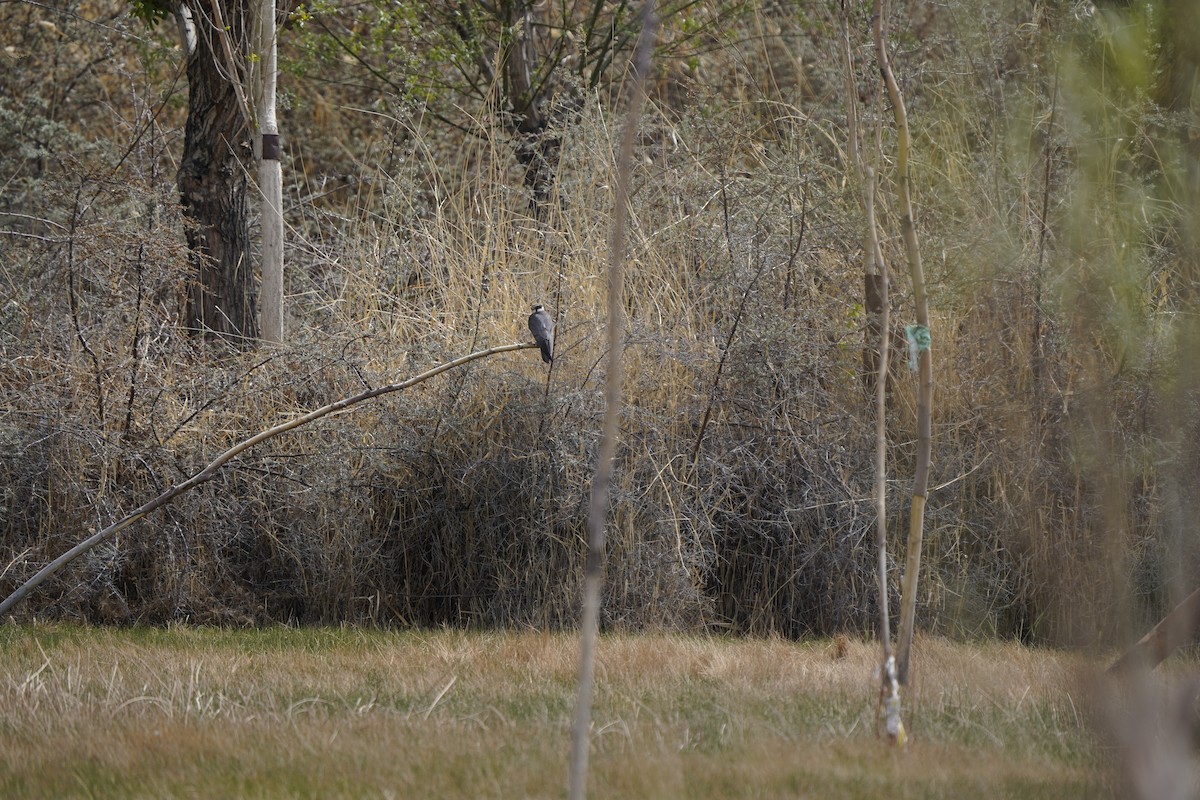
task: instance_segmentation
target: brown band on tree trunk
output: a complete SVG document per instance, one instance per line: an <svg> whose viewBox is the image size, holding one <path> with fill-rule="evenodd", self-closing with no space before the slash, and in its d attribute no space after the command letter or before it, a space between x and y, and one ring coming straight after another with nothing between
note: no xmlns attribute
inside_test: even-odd
<svg viewBox="0 0 1200 800"><path fill-rule="evenodd" d="M262 134L262 160L281 160L281 146L279 134Z"/></svg>

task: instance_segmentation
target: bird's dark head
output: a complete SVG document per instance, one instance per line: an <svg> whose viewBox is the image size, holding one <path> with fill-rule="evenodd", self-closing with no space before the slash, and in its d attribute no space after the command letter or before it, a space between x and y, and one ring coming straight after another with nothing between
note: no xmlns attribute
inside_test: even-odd
<svg viewBox="0 0 1200 800"><path fill-rule="evenodd" d="M536 313L544 310L544 306L541 304L534 304L532 307L532 311Z"/></svg>

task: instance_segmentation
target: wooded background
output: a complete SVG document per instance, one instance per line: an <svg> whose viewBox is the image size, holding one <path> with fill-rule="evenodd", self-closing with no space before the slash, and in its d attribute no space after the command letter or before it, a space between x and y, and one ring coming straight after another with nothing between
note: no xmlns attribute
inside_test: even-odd
<svg viewBox="0 0 1200 800"><path fill-rule="evenodd" d="M206 120L197 100L259 59L249 45L248 4L87 2L0 3L0 594L7 595L55 555L201 468L231 444L307 410L485 347L524 339L529 304L541 301L559 317L555 364L549 374L533 350L504 354L273 441L243 456L215 479L108 541L44 584L16 614L107 622L439 624L558 627L574 624L586 546L585 513L602 409L604 277L614 158L637 12L623 3L315 3L279 9L286 335L279 346L259 343L256 316L259 213L252 124L216 99L224 124L203 147L188 147L190 126ZM889 21L893 63L908 98L914 201L929 286L937 391L919 626L943 633L1065 643L1126 641L1193 589L1200 553L1193 499L1200 494L1200 380L1196 308L1200 195L1200 13L1183 0L1107 4L971 0L955 4L893 3ZM839 3L750 1L666 4L633 184L626 295L625 408L614 479L603 625L795 635L874 629L872 303L862 273L861 213L849 163ZM895 136L872 59L867 9L849 8L857 90L881 183L879 215L892 276L893 371L888 435L892 560L901 561L916 427L903 327L912 321L890 158ZM228 234L214 250L211 225L191 193L192 157L206 158ZM207 33L189 58L175 20L185 8Z"/></svg>

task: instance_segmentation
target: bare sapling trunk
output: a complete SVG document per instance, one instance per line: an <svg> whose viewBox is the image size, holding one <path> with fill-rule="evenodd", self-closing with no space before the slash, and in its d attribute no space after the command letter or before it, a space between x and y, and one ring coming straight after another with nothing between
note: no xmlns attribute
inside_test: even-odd
<svg viewBox="0 0 1200 800"><path fill-rule="evenodd" d="M882 653L880 697L888 737L896 745L903 746L907 740L901 715L897 664L891 647L890 616L888 594L888 582L886 498L887 486L887 382L889 367L889 329L890 315L889 278L880 243L875 212L875 198L876 178L874 170L868 166L863 171L864 180L863 191L866 222L866 246L872 254L871 259L878 267L879 314L878 356L875 389L876 426L875 435L875 485L877 572Z"/></svg>
<svg viewBox="0 0 1200 800"><path fill-rule="evenodd" d="M278 343L283 342L283 251L282 176L281 151L276 108L277 58L276 0L260 0L255 21L254 97L259 135L256 140L261 213L261 334L264 341Z"/></svg>
<svg viewBox="0 0 1200 800"><path fill-rule="evenodd" d="M888 587L886 499L887 445L887 387L890 319L889 278L881 247L875 211L876 178L874 169L865 163L854 66L849 31L849 11L843 2L843 43L849 160L864 212L863 261L865 282L868 296L874 295L874 310L868 303L867 314L873 314L869 327L874 333L874 359L863 359L874 371L868 386L873 386L876 418L875 431L875 474L874 487L876 518L877 577L879 597L879 634L881 643L880 686L880 702L886 731L891 742L901 746L907 741L900 710L900 700L895 658L892 651ZM872 351L872 342L867 340L865 351Z"/></svg>
<svg viewBox="0 0 1200 800"><path fill-rule="evenodd" d="M607 337L608 360L605 381L606 402L600 443L588 512L589 543L586 557L580 635L580 659L577 698L573 722L568 784L570 800L584 800L586 790L591 706L594 684L594 671L603 573L610 483L619 432L624 328L623 271L633 154L642 107L645 99L645 87L657 25L653 0L645 0L641 10L642 30L634 55L632 96L617 155L613 216L608 251L608 304Z"/></svg>
<svg viewBox="0 0 1200 800"><path fill-rule="evenodd" d="M915 359L918 380L916 453L906 557L902 588L900 624L897 646L897 678L901 684L908 684L911 649L914 632L916 600L920 571L924 516L931 460L933 379L928 304L921 256L916 233L911 193L910 136L904 99L890 64L884 27L885 8L882 0L875 0L873 22L876 51L881 75L892 107L897 131L897 148L896 165L901 232L913 290L916 323L906 327L910 354Z"/></svg>

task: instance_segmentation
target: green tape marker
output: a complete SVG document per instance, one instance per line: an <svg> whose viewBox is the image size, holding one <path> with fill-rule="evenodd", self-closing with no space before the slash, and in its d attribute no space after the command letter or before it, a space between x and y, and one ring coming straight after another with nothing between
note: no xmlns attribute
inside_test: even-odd
<svg viewBox="0 0 1200 800"><path fill-rule="evenodd" d="M909 357L909 367L912 372L917 369L919 354L923 351L929 350L931 346L931 333L927 326L919 324L913 324L905 326L905 332L908 345Z"/></svg>

